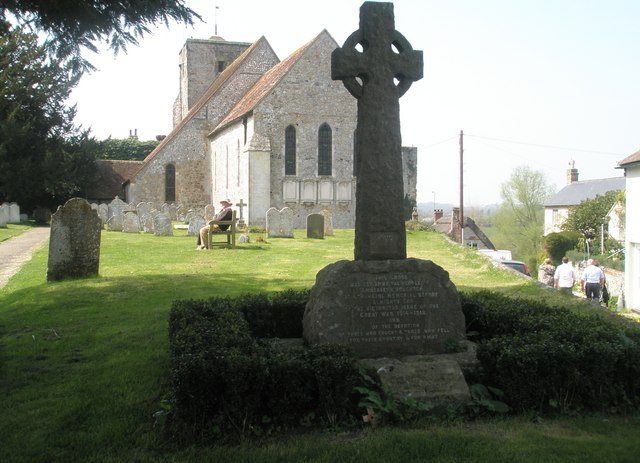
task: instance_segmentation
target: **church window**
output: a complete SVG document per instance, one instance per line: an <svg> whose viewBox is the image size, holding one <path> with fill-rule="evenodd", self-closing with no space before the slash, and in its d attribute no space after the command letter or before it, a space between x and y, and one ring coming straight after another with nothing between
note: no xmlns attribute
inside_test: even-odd
<svg viewBox="0 0 640 463"><path fill-rule="evenodd" d="M223 61L217 61L217 72L220 73L225 70L225 62Z"/></svg>
<svg viewBox="0 0 640 463"><path fill-rule="evenodd" d="M318 140L318 175L332 175L332 131L328 124L325 123L320 126Z"/></svg>
<svg viewBox="0 0 640 463"><path fill-rule="evenodd" d="M165 166L165 202L175 202L176 198L175 193L175 167L172 163Z"/></svg>
<svg viewBox="0 0 640 463"><path fill-rule="evenodd" d="M295 128L291 124L285 130L285 175L296 175L296 132Z"/></svg>

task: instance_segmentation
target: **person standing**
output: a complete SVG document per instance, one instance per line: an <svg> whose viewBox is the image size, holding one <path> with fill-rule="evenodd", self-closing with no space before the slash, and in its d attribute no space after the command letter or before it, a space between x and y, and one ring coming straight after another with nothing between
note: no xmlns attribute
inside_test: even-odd
<svg viewBox="0 0 640 463"><path fill-rule="evenodd" d="M540 266L538 270L538 281L542 283L548 287L554 287L554 278L556 267L552 263L551 259L547 258Z"/></svg>
<svg viewBox="0 0 640 463"><path fill-rule="evenodd" d="M588 300L600 301L601 290L603 289L605 280L604 272L600 269L598 261L590 259L587 266L582 273L581 286Z"/></svg>
<svg viewBox="0 0 640 463"><path fill-rule="evenodd" d="M566 256L562 258L562 264L557 267L554 274L554 287L561 292L571 294L574 285L576 280L576 276L573 267L569 262L568 256L567 258Z"/></svg>

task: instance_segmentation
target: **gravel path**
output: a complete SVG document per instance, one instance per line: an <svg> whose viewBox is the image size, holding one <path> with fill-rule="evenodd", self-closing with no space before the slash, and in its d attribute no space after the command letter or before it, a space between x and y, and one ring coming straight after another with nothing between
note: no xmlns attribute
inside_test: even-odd
<svg viewBox="0 0 640 463"><path fill-rule="evenodd" d="M23 264L31 259L33 252L43 246L48 240L50 231L49 227L35 227L17 236L11 238L0 243L0 288L4 287L8 282L11 277L17 273Z"/></svg>

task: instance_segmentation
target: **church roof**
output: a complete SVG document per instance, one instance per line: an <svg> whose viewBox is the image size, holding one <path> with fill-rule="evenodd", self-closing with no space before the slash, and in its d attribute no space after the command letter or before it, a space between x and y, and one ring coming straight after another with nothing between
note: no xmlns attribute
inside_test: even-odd
<svg viewBox="0 0 640 463"><path fill-rule="evenodd" d="M94 181L89 185L85 194L86 198L91 201L109 201L121 193L124 183L133 177L143 165L143 161L115 160L96 160L96 171Z"/></svg>
<svg viewBox="0 0 640 463"><path fill-rule="evenodd" d="M210 135L211 135L238 120L253 110L272 90L283 78L311 45L318 40L321 35L329 33L325 29L317 36L312 40L295 51L288 57L265 73L256 83L240 100L214 129Z"/></svg>
<svg viewBox="0 0 640 463"><path fill-rule="evenodd" d="M618 166L621 168L625 168L631 166L631 165L640 163L640 151L637 152L629 156L618 162Z"/></svg>
<svg viewBox="0 0 640 463"><path fill-rule="evenodd" d="M215 94L219 92L226 82L233 77L243 63L259 45L264 44L271 47L263 35L259 40L255 42L248 48L221 73L212 83L195 105L189 111L179 124L174 127L171 131L151 153L145 158L143 162L147 163L169 143L183 128L190 121L196 116Z"/></svg>
<svg viewBox="0 0 640 463"><path fill-rule="evenodd" d="M574 182L566 186L544 203L544 207L565 207L578 205L583 201L587 199L592 199L599 195L603 195L610 191L621 190L625 189L625 177L616 177L614 178L598 179Z"/></svg>

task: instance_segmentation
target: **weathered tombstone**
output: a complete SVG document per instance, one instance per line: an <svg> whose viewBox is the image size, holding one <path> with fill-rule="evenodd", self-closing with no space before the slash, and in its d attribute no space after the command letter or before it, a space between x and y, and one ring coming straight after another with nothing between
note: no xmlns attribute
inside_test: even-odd
<svg viewBox="0 0 640 463"><path fill-rule="evenodd" d="M124 214L123 219L122 227L122 231L126 233L140 233L140 221L138 216L136 212L130 211Z"/></svg>
<svg viewBox="0 0 640 463"><path fill-rule="evenodd" d="M189 224L191 220L196 214L193 210L189 210L185 216L184 218L184 222L185 224Z"/></svg>
<svg viewBox="0 0 640 463"><path fill-rule="evenodd" d="M141 217L148 213L151 209L149 203L145 202L141 202L136 205L136 210L139 217Z"/></svg>
<svg viewBox="0 0 640 463"><path fill-rule="evenodd" d="M209 205L205 206L204 212L204 216L207 221L213 220L213 219L215 215L215 206L212 204L207 204Z"/></svg>
<svg viewBox="0 0 640 463"><path fill-rule="evenodd" d="M185 209L183 205L181 204L179 204L176 208L176 220L179 221L184 221L185 215Z"/></svg>
<svg viewBox="0 0 640 463"><path fill-rule="evenodd" d="M122 215L123 211L130 206L119 198L120 197L115 197L108 205L107 220L116 215Z"/></svg>
<svg viewBox="0 0 640 463"><path fill-rule="evenodd" d="M1 206L0 204L0 228L7 228L8 218L8 207L6 204L2 204Z"/></svg>
<svg viewBox="0 0 640 463"><path fill-rule="evenodd" d="M108 205L103 203L98 205L98 214L102 221L103 225L107 223L108 217Z"/></svg>
<svg viewBox="0 0 640 463"><path fill-rule="evenodd" d="M112 216L107 220L106 227L108 231L122 231L123 229L123 223L124 215L119 213L116 213L116 214Z"/></svg>
<svg viewBox="0 0 640 463"><path fill-rule="evenodd" d="M306 225L307 233L307 238L324 239L324 215L316 213L312 213L307 216L307 221Z"/></svg>
<svg viewBox="0 0 640 463"><path fill-rule="evenodd" d="M286 207L279 211L273 207L266 212L266 221L267 237L281 237L292 238L294 237L293 228L293 219L294 215L292 210L290 208Z"/></svg>
<svg viewBox="0 0 640 463"><path fill-rule="evenodd" d="M28 214L24 213L21 213L20 216L20 222L27 222L29 219Z"/></svg>
<svg viewBox="0 0 640 463"><path fill-rule="evenodd" d="M71 198L52 215L51 221L47 277L47 281L54 281L64 279L98 275L101 231L101 221L96 211L92 210L88 202L81 198Z"/></svg>
<svg viewBox="0 0 640 463"><path fill-rule="evenodd" d="M177 207L174 203L170 203L168 209L169 215L172 220L177 220Z"/></svg>
<svg viewBox="0 0 640 463"><path fill-rule="evenodd" d="M193 215L190 220L188 225L188 229L187 236L198 236L201 228L205 226L207 222L204 217L197 215Z"/></svg>
<svg viewBox="0 0 640 463"><path fill-rule="evenodd" d="M406 233L402 206L404 197L403 186L399 108L398 100L416 80L422 78L422 52L413 50L409 42L394 28L393 3L365 2L360 9L360 29L349 36L342 47L332 52L332 79L341 81L358 102L355 155L357 180L354 261L339 261L319 271L305 311L303 322L304 336L309 345L340 343L350 346L357 356L374 365L403 365L399 369L379 367L377 376L397 394L407 394L418 390L435 392L419 397L441 402L469 400L469 393L458 362L447 355L448 349L465 343L465 321L457 291L446 271L431 261L406 258ZM423 366L432 356L437 359L427 373ZM443 397L440 392L451 390Z"/></svg>
<svg viewBox="0 0 640 463"><path fill-rule="evenodd" d="M20 208L18 204L14 202L10 203L9 202L8 211L9 209L9 214L8 223L20 223Z"/></svg>
<svg viewBox="0 0 640 463"><path fill-rule="evenodd" d="M324 235L327 236L333 236L333 231L332 212L330 209L326 208L327 209L323 209L322 214L324 217Z"/></svg>
<svg viewBox="0 0 640 463"><path fill-rule="evenodd" d="M163 203L160 209L161 212L171 218L170 209L170 205L167 203Z"/></svg>
<svg viewBox="0 0 640 463"><path fill-rule="evenodd" d="M157 236L173 236L173 229L170 216L164 213L158 213L154 218L154 234Z"/></svg>
<svg viewBox="0 0 640 463"><path fill-rule="evenodd" d="M154 219L158 212L154 210L142 216L140 220L142 228L144 233L153 234L154 232Z"/></svg>

